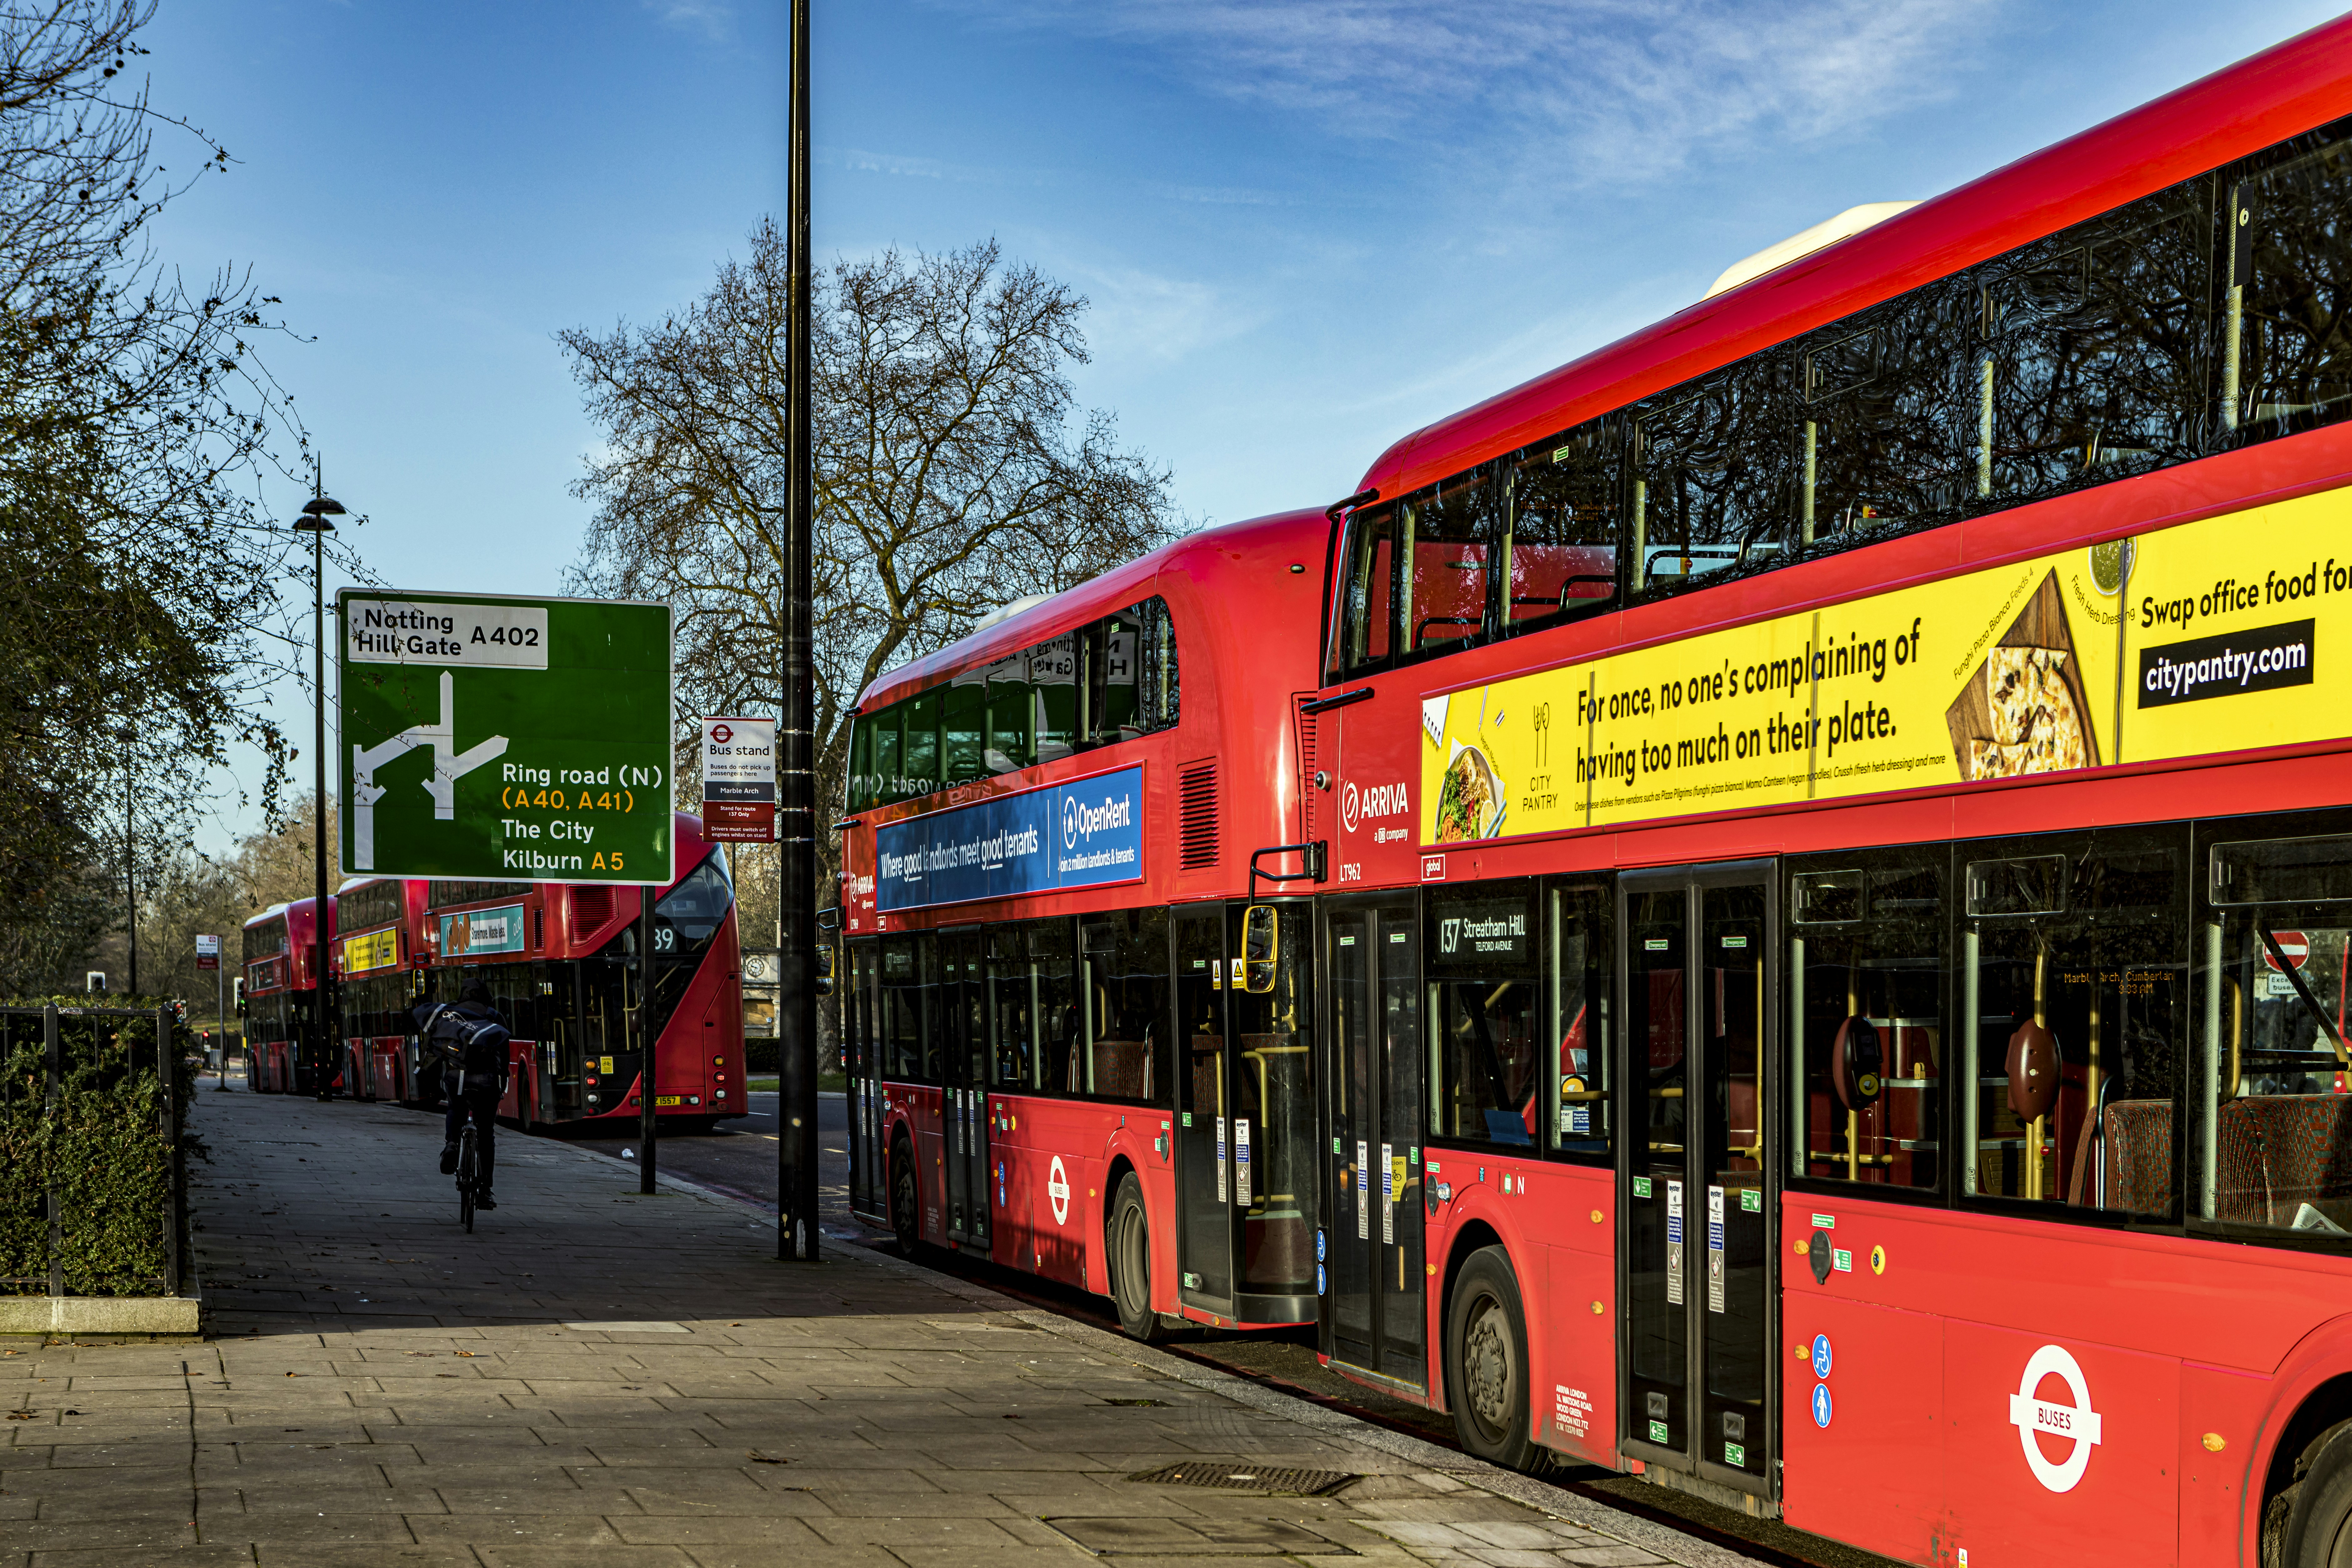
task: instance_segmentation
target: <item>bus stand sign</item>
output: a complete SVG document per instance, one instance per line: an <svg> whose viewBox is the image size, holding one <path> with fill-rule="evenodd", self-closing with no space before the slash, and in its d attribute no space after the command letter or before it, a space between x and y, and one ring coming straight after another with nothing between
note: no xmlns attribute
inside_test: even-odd
<svg viewBox="0 0 2352 1568"><path fill-rule="evenodd" d="M220 968L221 939L217 935L197 935L196 939L195 967L198 971L213 971Z"/></svg>
<svg viewBox="0 0 2352 1568"><path fill-rule="evenodd" d="M430 592L346 590L338 594L338 742L343 781L340 809L342 872L347 875L666 885L672 878L672 614L666 604Z"/></svg>
<svg viewBox="0 0 2352 1568"><path fill-rule="evenodd" d="M772 718L723 716L702 719L703 812L706 834L712 841L767 843L776 841L776 721Z"/></svg>

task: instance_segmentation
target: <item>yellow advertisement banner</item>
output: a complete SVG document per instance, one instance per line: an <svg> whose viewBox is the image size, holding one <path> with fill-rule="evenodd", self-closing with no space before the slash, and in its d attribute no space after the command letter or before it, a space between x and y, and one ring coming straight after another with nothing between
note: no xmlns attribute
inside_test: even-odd
<svg viewBox="0 0 2352 1568"><path fill-rule="evenodd" d="M2352 732L2352 677L2317 656L2352 645L2352 491L2332 491L1428 697L1423 702L1422 842L1433 845L2324 740Z"/></svg>
<svg viewBox="0 0 2352 1568"><path fill-rule="evenodd" d="M344 939L342 946L344 973L353 975L396 966L399 961L396 928Z"/></svg>

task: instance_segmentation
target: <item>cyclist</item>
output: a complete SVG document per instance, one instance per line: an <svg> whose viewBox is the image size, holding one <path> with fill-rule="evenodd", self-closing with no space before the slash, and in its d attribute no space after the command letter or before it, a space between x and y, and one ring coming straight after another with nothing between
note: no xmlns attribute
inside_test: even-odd
<svg viewBox="0 0 2352 1568"><path fill-rule="evenodd" d="M510 1035L484 983L476 977L464 983L457 1004L421 1003L416 1009L420 1029L443 1056L446 1108L441 1174L455 1175L459 1158L459 1135L469 1113L478 1130L478 1180L474 1207L486 1211L497 1207L491 1190L497 1108L506 1090Z"/></svg>

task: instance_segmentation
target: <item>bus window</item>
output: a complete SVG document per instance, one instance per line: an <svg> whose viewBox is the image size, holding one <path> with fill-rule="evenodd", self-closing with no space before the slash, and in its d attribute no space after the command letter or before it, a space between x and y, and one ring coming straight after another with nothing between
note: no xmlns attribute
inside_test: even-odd
<svg viewBox="0 0 2352 1568"><path fill-rule="evenodd" d="M1789 866L1790 959L1787 976L1792 1082L1801 1086L1790 1104L1790 1174L1799 1176L1930 1190L1942 1181L1944 956L1949 851L1938 846L1791 859Z"/></svg>
<svg viewBox="0 0 2352 1568"><path fill-rule="evenodd" d="M2020 250L1981 269L1982 346L1978 362L1980 421L1992 438L1979 458L1979 497L2003 507L2200 456L2206 319L2203 289L2210 246L2202 197L2184 185Z"/></svg>
<svg viewBox="0 0 2352 1568"><path fill-rule="evenodd" d="M1341 672L1385 666L1393 649L1396 507L1371 513L1356 513L1349 520L1339 630L1340 648L1337 663Z"/></svg>
<svg viewBox="0 0 2352 1568"><path fill-rule="evenodd" d="M1925 287L1864 316L1824 328L1803 355L1803 413L1797 438L1801 465L1798 507L1799 543L1847 548L1954 515L1974 495L1969 467L1974 431L1962 432L1954 396L1953 368L1974 350L1977 295L1970 287L1946 284Z"/></svg>
<svg viewBox="0 0 2352 1568"><path fill-rule="evenodd" d="M1099 746L1134 737L1143 733L1139 686L1139 627L1132 611L1102 619L1091 631L1090 689L1087 711L1091 742Z"/></svg>
<svg viewBox="0 0 2352 1568"><path fill-rule="evenodd" d="M2228 190L2229 232L2221 243L2230 266L2221 338L2222 420L2243 441L2263 440L2331 423L2352 412L2352 348L2339 329L2352 286L2352 228L2342 217L2352 206L2352 142L2330 141L2240 182Z"/></svg>
<svg viewBox="0 0 2352 1568"><path fill-rule="evenodd" d="M2347 998L2352 975L2352 836L2218 842L2210 850L2211 914L2200 932L2203 1006L2197 1075L2201 1087L2200 1192L2191 1210L2198 1218L2312 1239L2352 1238L2352 1047L2347 1047Z"/></svg>
<svg viewBox="0 0 2352 1568"><path fill-rule="evenodd" d="M1037 960L1030 950L1040 933L1038 926L992 926L988 933L988 1037L996 1066L990 1076L1006 1089L1029 1089L1037 1061L1037 1028L1045 1001ZM1054 926L1068 926L1068 922L1044 922Z"/></svg>
<svg viewBox="0 0 2352 1568"><path fill-rule="evenodd" d="M956 675L945 689L942 702L940 782L950 784L967 782L981 778L986 770L983 758L986 694L984 673L971 670Z"/></svg>
<svg viewBox="0 0 2352 1568"><path fill-rule="evenodd" d="M1049 1092L1059 1092L1068 1077L1071 1061L1084 1038L1073 924L1067 918L1032 922L1025 927L1031 975L1034 985L1037 1038L1034 1088Z"/></svg>
<svg viewBox="0 0 2352 1568"><path fill-rule="evenodd" d="M1648 593L1672 591L1705 576L1736 567L1769 566L1789 543L1794 517L1796 465L1788 435L1792 423L1787 356L1769 351L1735 363L1696 381L1676 402L1647 414L1640 422L1639 468L1644 541L1638 570Z"/></svg>
<svg viewBox="0 0 2352 1568"><path fill-rule="evenodd" d="M874 803L887 804L907 798L911 792L905 779L902 727L904 705L893 705L872 717L872 797Z"/></svg>
<svg viewBox="0 0 2352 1568"><path fill-rule="evenodd" d="M1550 1026L1545 1030L1550 1080L1558 1086L1549 1134L1554 1149L1576 1155L1606 1155L1611 1150L1612 1041L1613 976L1613 894L1607 886L1598 884L1551 888L1547 930L1548 994L1550 999Z"/></svg>
<svg viewBox="0 0 2352 1568"><path fill-rule="evenodd" d="M908 798L933 793L940 784L940 733L943 691L936 687L898 706L903 716L904 733L901 789Z"/></svg>
<svg viewBox="0 0 2352 1568"><path fill-rule="evenodd" d="M1511 476L1502 572L1507 601L1498 620L1503 635L1527 632L1612 604L1618 597L1618 424L1597 421L1524 457Z"/></svg>
<svg viewBox="0 0 2352 1568"><path fill-rule="evenodd" d="M1154 908L1087 917L1082 924L1087 1002L1083 1050L1072 1056L1060 1088L1066 1092L1155 1103L1164 1100L1170 1084L1167 1044L1170 958L1167 911Z"/></svg>
<svg viewBox="0 0 2352 1568"><path fill-rule="evenodd" d="M1151 732L1175 727L1181 719L1181 686L1177 643L1172 619L1165 599L1156 596L1135 606L1129 612L1139 625L1141 725Z"/></svg>
<svg viewBox="0 0 2352 1568"><path fill-rule="evenodd" d="M854 717L851 725L849 755L845 780L844 806L846 815L863 812L876 803L879 794L873 777L872 747L875 725L871 716Z"/></svg>
<svg viewBox="0 0 2352 1568"><path fill-rule="evenodd" d="M1427 904L1425 954L1431 1053L1431 1137L1533 1148L1545 1111L1539 1079L1548 1055L1537 1040L1538 992L1533 885L1526 881L1483 884L1475 894L1432 894Z"/></svg>
<svg viewBox="0 0 2352 1568"><path fill-rule="evenodd" d="M928 1025L921 947L929 937L901 936L886 938L882 945L880 980L882 1077L899 1082L919 1081L923 1077L924 1048Z"/></svg>
<svg viewBox="0 0 2352 1568"><path fill-rule="evenodd" d="M1964 1021L1957 1078L1968 1086L1960 1108L1963 1187L1969 1193L2168 1219L2177 1214L2184 1052L2188 1046L2189 856L2185 828L2162 826L1961 844L1964 869L1958 1015ZM2052 862L2063 862L2063 877L2049 874Z"/></svg>
<svg viewBox="0 0 2352 1568"><path fill-rule="evenodd" d="M1027 652L1024 652L996 662L986 668L986 727L982 758L988 771L1000 774L1031 766L1034 758Z"/></svg>
<svg viewBox="0 0 2352 1568"><path fill-rule="evenodd" d="M1412 541L1410 579L1404 600L1411 621L1403 646L1408 653L1444 652L1486 640L1492 556L1501 534L1497 489L1480 470L1446 485L1403 508Z"/></svg>
<svg viewBox="0 0 2352 1568"><path fill-rule="evenodd" d="M1072 755L1080 740L1078 637L1071 632L1030 649L1028 658L1034 708L1034 760L1041 763Z"/></svg>

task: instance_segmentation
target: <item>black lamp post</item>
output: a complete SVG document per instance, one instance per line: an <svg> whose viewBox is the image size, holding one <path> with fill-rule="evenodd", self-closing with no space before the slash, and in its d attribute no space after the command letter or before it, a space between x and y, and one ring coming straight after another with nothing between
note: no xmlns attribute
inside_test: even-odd
<svg viewBox="0 0 2352 1568"><path fill-rule="evenodd" d="M332 1076L328 1071L334 1016L334 984L329 963L329 906L326 838L326 705L323 636L323 537L335 529L329 517L346 515L343 505L321 493L309 501L292 528L311 535L313 547L315 722L314 739L315 793L314 801L314 974L317 984L313 1025L309 1032L311 1078L318 1100L327 1101Z"/></svg>

